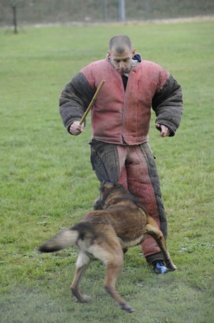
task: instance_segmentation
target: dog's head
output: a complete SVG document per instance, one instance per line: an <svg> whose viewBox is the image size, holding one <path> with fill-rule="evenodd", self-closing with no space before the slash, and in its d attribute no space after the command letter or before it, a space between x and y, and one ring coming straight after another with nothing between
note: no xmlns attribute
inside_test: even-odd
<svg viewBox="0 0 214 323"><path fill-rule="evenodd" d="M112 189L114 188L115 184L113 182L109 181L103 181L100 186L100 194L99 198L97 198L94 202L94 209L97 210L101 210L105 208L104 206L106 198L109 194Z"/></svg>
<svg viewBox="0 0 214 323"><path fill-rule="evenodd" d="M146 212L144 207L140 202L137 197L133 196L129 191L125 189L123 185L109 181L104 181L101 183L100 190L100 197L95 201L94 205L94 209L99 210L108 208L119 203L121 205L125 203L128 201L135 204L137 206L144 210L144 212Z"/></svg>
<svg viewBox="0 0 214 323"><path fill-rule="evenodd" d="M111 205L114 205L118 199L124 198L127 193L130 194L124 189L123 185L109 181L103 181L100 186L100 197L95 201L94 205L94 209L98 210L99 209L105 209Z"/></svg>

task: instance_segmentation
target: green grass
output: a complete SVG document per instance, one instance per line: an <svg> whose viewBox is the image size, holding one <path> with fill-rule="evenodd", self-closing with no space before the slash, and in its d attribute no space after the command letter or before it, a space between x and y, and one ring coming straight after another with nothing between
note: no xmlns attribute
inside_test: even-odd
<svg viewBox="0 0 214 323"><path fill-rule="evenodd" d="M7 30L0 29L0 111L1 125L0 156L0 224L1 228L0 243L0 323L11 323L46 323L127 322L210 323L213 318L213 276L213 225L214 168L213 131L214 109L213 75L214 61L213 22L190 23L159 25L126 25L44 28L31 28L23 30L16 36ZM123 273L118 281L118 290L136 310L130 315L123 313L105 292L102 286L105 267L98 262L94 262L86 274L84 281L84 290L92 296L92 303L85 305L76 303L70 296L69 285L72 280L77 251L73 249L68 249L56 254L42 255L37 252L37 246L63 228L69 227L91 209L98 192L99 184L91 168L88 143L91 137L89 123L83 134L75 138L70 137L63 128L58 111L58 97L66 82L87 63L105 56L108 41L111 35L125 33L132 37L137 51L142 53L144 58L155 61L169 70L182 85L184 93L185 109L182 124L174 138L160 138L154 127L154 115L151 123L150 142L157 162L169 224L168 247L178 270L165 276L154 276L141 254L139 246L131 249L126 256Z"/></svg>

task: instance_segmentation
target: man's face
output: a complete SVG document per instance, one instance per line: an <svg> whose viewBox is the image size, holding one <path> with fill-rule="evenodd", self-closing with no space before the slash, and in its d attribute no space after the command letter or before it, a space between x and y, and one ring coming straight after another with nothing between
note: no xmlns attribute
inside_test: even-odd
<svg viewBox="0 0 214 323"><path fill-rule="evenodd" d="M114 47L113 46L112 50L108 52L110 60L111 63L118 72L122 75L125 73L129 73L131 69L132 65L132 58L135 54L135 50L130 50L130 48L126 46L125 48L124 46L124 50L122 53L118 53Z"/></svg>

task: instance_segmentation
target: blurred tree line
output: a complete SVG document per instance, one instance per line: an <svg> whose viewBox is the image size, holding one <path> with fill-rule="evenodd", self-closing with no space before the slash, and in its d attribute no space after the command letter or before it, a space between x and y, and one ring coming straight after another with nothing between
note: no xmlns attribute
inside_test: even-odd
<svg viewBox="0 0 214 323"><path fill-rule="evenodd" d="M97 22L111 22L119 20L120 0L0 0L0 26L6 26L14 24L14 11L15 9L16 21L19 25L28 24L53 23L65 23L86 22L90 23ZM155 19L179 18L209 15L214 15L214 0L144 0L131 0L133 1L124 0L125 6L125 16L127 21L135 21Z"/></svg>

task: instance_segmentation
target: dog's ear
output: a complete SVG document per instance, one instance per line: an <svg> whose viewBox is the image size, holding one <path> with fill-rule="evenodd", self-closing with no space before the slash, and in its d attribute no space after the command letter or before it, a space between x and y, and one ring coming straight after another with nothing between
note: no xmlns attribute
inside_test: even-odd
<svg viewBox="0 0 214 323"><path fill-rule="evenodd" d="M114 187L115 184L113 182L109 181L106 181L106 180L102 182L101 185L100 189L101 191L102 192L113 187Z"/></svg>
<svg viewBox="0 0 214 323"><path fill-rule="evenodd" d="M94 205L92 206L94 206L94 210L102 210L103 208L102 202L103 202L101 198L99 198L94 201Z"/></svg>

